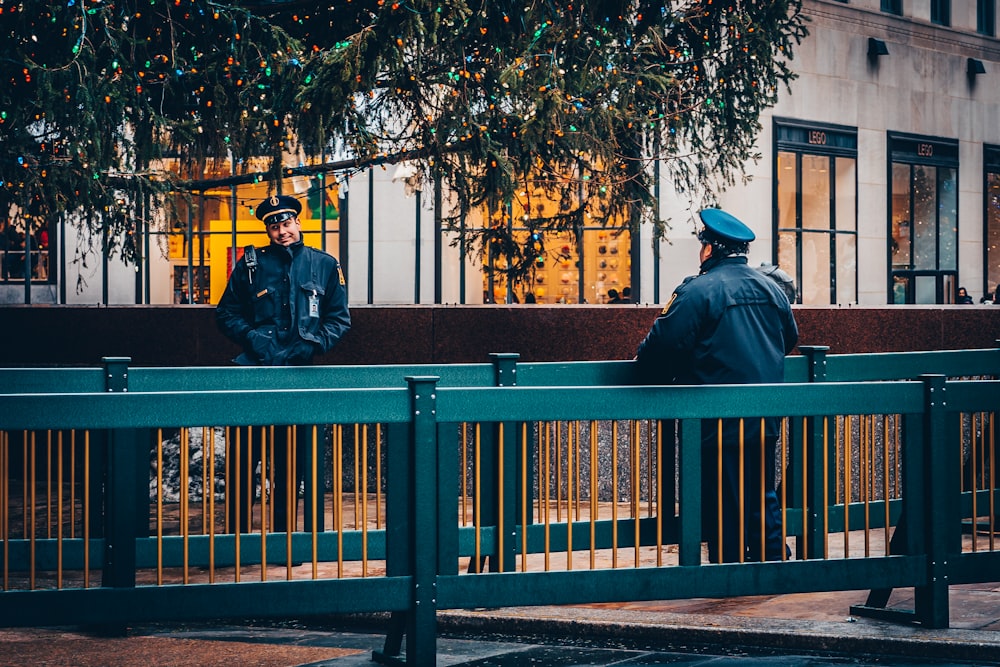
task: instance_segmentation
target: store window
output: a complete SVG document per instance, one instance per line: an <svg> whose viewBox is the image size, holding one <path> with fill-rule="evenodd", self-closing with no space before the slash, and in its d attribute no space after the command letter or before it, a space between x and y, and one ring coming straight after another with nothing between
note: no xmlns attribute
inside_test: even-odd
<svg viewBox="0 0 1000 667"><path fill-rule="evenodd" d="M902 0L881 0L881 11L897 15L902 15Z"/></svg>
<svg viewBox="0 0 1000 667"><path fill-rule="evenodd" d="M30 217L17 220L0 220L0 283L55 283L57 263L55 260L56 234L57 225L50 227L48 221Z"/></svg>
<svg viewBox="0 0 1000 667"><path fill-rule="evenodd" d="M584 210L584 225L563 231L530 229L531 219L541 219L552 216L558 207L556 202L544 196L544 188L537 188L529 199L527 191L504 211L488 216L495 225L506 225L524 256L534 258L525 276L515 276L507 270L506 258L501 248L486 247L484 265L493 268L483 273L484 303L607 304L622 298L631 293L631 234L625 225L600 226L590 212Z"/></svg>
<svg viewBox="0 0 1000 667"><path fill-rule="evenodd" d="M931 22L943 26L951 26L951 0L931 0Z"/></svg>
<svg viewBox="0 0 1000 667"><path fill-rule="evenodd" d="M515 239L523 245L534 244L540 251L529 274L522 280L510 280L504 270L506 266L505 259L497 253L487 252L487 262L495 271L484 273L484 303L605 304L630 293L630 235L627 229L595 228L583 228L579 243L575 232L533 232L525 228L513 228Z"/></svg>
<svg viewBox="0 0 1000 667"><path fill-rule="evenodd" d="M775 121L776 154L775 175L776 228L774 253L780 267L795 278L799 303L814 305L857 303L857 135L854 129L837 126L804 124L796 121L779 119Z"/></svg>
<svg viewBox="0 0 1000 667"><path fill-rule="evenodd" d="M982 35L991 36L995 36L996 6L996 0L977 0L977 32Z"/></svg>
<svg viewBox="0 0 1000 667"><path fill-rule="evenodd" d="M889 133L891 198L889 228L889 302L897 304L929 304L954 303L957 288L958 240L957 184L958 174L958 141Z"/></svg>
<svg viewBox="0 0 1000 667"><path fill-rule="evenodd" d="M997 300L1000 295L1000 146L984 146L985 179L984 188L984 258L986 270L984 293L987 299L992 299L998 306Z"/></svg>

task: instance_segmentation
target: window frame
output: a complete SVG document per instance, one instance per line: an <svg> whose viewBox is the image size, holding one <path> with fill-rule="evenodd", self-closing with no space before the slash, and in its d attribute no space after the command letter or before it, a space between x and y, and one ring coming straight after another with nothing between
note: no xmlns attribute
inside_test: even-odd
<svg viewBox="0 0 1000 667"><path fill-rule="evenodd" d="M983 144L983 188L982 193L983 203L983 241L982 246L983 262L982 288L984 296L988 297L994 294L1000 282L1000 240L995 245L993 257L991 257L991 197L990 184L991 178L1000 181L1000 145ZM997 200L992 206L994 213L992 217L996 230L996 237L1000 239L1000 186L998 186ZM990 270L995 265L995 271Z"/></svg>
<svg viewBox="0 0 1000 667"><path fill-rule="evenodd" d="M977 19L976 30L978 34L991 37L996 36L996 0L977 0Z"/></svg>
<svg viewBox="0 0 1000 667"><path fill-rule="evenodd" d="M847 291L853 291L854 300L848 303L858 303L859 296L858 245L858 159L857 128L833 124L804 122L800 120L775 117L773 125L772 210L772 238L771 261L777 265L781 235L791 233L795 235L796 260L793 277L798 291L796 302L802 304L803 278L802 245L805 235L826 234L830 240L829 305L838 305L839 259L837 240L845 236L854 237L853 250L854 258L853 287L849 286ZM826 158L830 162L829 209L829 228L824 230L802 227L802 177L801 168L803 155ZM838 158L854 159L854 200L850 212L854 221L853 229L837 229L838 218L836 180L836 163ZM778 155L785 152L795 155L795 227L782 227L780 218L779 165Z"/></svg>
<svg viewBox="0 0 1000 667"><path fill-rule="evenodd" d="M880 5L880 10L885 13L892 14L898 16L903 16L903 11L902 0L881 0Z"/></svg>
<svg viewBox="0 0 1000 667"><path fill-rule="evenodd" d="M951 23L951 0L930 0L930 19L933 24L946 27L950 27Z"/></svg>
<svg viewBox="0 0 1000 667"><path fill-rule="evenodd" d="M935 265L933 269L912 267L905 269L893 268L892 246L893 234L893 170L896 163L910 166L910 181L912 185L913 169L920 166L954 169L956 188L959 181L959 166L958 140L899 132L888 132L887 136L886 193L886 248L887 304L896 304L894 286L896 277L911 279L932 277L936 280L935 304L946 304L953 303L958 284L958 269L961 265L959 245L957 241L960 221L957 191L955 205L955 269L941 268L941 222L939 176L935 177L935 215L934 223ZM916 304L913 280L906 289L904 304ZM913 217L912 192L910 187L910 211L911 223ZM949 284L953 289L948 293Z"/></svg>

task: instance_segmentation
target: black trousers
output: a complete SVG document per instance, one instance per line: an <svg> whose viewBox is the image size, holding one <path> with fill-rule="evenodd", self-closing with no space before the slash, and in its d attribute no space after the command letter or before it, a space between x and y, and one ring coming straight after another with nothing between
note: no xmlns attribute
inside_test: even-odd
<svg viewBox="0 0 1000 667"><path fill-rule="evenodd" d="M266 513L259 523L270 532L283 532L297 526L298 491L304 475L307 454L312 441L312 426L277 426L231 427L227 457L227 470L228 528L230 532L251 532L254 502L257 496L270 502L261 502L261 511ZM261 492L262 471L265 478Z"/></svg>
<svg viewBox="0 0 1000 667"><path fill-rule="evenodd" d="M706 420L703 426L702 469L703 535L708 544L710 563L747 561L780 560L786 553L782 532L780 504L775 489L775 457L778 437L768 428L762 445L759 419L744 420L742 457L740 447L739 420L727 420L723 427L721 462L718 435L718 420ZM721 545L720 540L719 503L721 498ZM743 548L741 552L741 516Z"/></svg>

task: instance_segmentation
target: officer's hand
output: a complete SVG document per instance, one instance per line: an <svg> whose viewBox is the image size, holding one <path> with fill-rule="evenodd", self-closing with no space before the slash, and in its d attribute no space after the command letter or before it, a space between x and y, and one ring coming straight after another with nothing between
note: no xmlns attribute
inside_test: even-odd
<svg viewBox="0 0 1000 667"><path fill-rule="evenodd" d="M262 361L268 360L271 355L271 351L273 340L273 335L267 331L253 330L248 335L248 341L255 355Z"/></svg>
<svg viewBox="0 0 1000 667"><path fill-rule="evenodd" d="M298 340L280 354L281 360L275 359L275 364L291 364L296 365L309 363L320 347L316 344L310 341Z"/></svg>

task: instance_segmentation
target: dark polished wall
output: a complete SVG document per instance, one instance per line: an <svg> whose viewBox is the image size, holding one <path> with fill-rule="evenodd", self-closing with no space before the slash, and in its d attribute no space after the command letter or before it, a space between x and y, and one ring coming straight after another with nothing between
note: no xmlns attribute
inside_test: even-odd
<svg viewBox="0 0 1000 667"><path fill-rule="evenodd" d="M487 306L364 306L352 308L353 328L336 349L318 361L328 364L380 364L485 362L490 352L517 352L524 361L610 360L631 358L658 311L658 307L571 305L491 305ZM212 306L16 306L0 306L0 366L97 365L104 356L131 357L136 366L227 365L239 350L216 330ZM795 307L795 313L800 329L800 345L829 345L831 353L880 352L994 347L1000 336L1000 306Z"/></svg>

